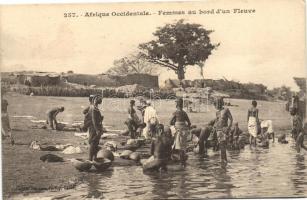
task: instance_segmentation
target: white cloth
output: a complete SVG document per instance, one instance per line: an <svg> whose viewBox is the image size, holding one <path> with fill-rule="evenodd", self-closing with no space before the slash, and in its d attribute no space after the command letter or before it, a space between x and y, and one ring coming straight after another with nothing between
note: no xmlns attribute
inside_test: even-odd
<svg viewBox="0 0 307 200"><path fill-rule="evenodd" d="M186 150L187 144L187 139L189 132L188 128L185 123L181 122L176 122L175 125L176 130L175 139L174 143L172 147L173 149L182 150Z"/></svg>
<svg viewBox="0 0 307 200"><path fill-rule="evenodd" d="M148 106L148 108L147 106L144 112L144 123L146 123L146 127L143 130L143 136L147 139L148 139L150 135L149 134L149 127L151 124L155 124L159 123L158 117L156 111L152 106Z"/></svg>
<svg viewBox="0 0 307 200"><path fill-rule="evenodd" d="M82 151L80 147L76 147L70 146L66 148L61 152L64 154L78 154L82 153Z"/></svg>
<svg viewBox="0 0 307 200"><path fill-rule="evenodd" d="M255 117L251 116L250 115L248 122L248 130L249 134L253 136L254 137L256 137L258 132L257 121Z"/></svg>
<svg viewBox="0 0 307 200"><path fill-rule="evenodd" d="M261 128L267 128L268 129L267 132L269 133L273 133L274 132L273 127L272 120L263 120L261 123Z"/></svg>
<svg viewBox="0 0 307 200"><path fill-rule="evenodd" d="M144 122L147 123L153 120L153 119L158 120L158 117L156 111L152 106L147 106L149 107L146 107L144 114Z"/></svg>

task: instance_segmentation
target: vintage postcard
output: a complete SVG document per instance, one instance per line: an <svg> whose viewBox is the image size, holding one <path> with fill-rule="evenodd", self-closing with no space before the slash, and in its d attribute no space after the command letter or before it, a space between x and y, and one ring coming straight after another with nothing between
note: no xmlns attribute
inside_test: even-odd
<svg viewBox="0 0 307 200"><path fill-rule="evenodd" d="M210 0L190 2L153 2L119 3L0 5L1 130L2 168L2 199L175 199L307 197L307 153L306 94L305 1L301 0Z"/></svg>

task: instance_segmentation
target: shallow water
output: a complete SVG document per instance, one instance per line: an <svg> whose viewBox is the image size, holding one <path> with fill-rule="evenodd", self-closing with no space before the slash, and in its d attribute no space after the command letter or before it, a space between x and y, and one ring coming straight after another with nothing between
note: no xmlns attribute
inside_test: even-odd
<svg viewBox="0 0 307 200"><path fill-rule="evenodd" d="M270 143L270 149L263 149L259 147L250 149L248 145L241 151L228 151L228 164L225 168L221 167L219 153L210 151L208 158L202 159L190 153L186 169L182 171L176 170L174 166L170 166L168 173L160 174L161 173L144 174L140 166L124 167L115 166L100 174L90 173L86 175L85 183L72 190L56 192L47 192L25 196L21 195L15 196L16 199L37 199L57 197L62 195L68 199L102 198L107 199L127 199L202 198L223 198L280 197L307 197L307 152L296 153L292 139L288 135L289 144ZM274 121L274 130L279 134L283 131L289 132L290 122L290 116L284 109L284 103L259 101L260 117L264 119L270 119ZM125 127L123 122L126 118L126 109L129 101L104 99L104 107L105 123L117 129ZM54 98L48 101L46 97L36 97L38 102L45 102L64 105L68 108L60 120L67 121L82 120L80 113L80 105L86 105L87 98L66 98L68 101L62 101L63 98ZM239 122L241 128L246 131L246 111L250 105L250 101L244 100L231 100L232 104L241 105L237 107L230 107L235 121ZM155 103L160 118L163 123L167 123L174 109L174 101L160 101ZM198 113L189 113L192 123L198 125L203 125L215 116L212 106L206 112ZM15 106L10 112L20 115L28 115L23 107L32 104L27 96L22 103L18 103L17 99L12 99ZM38 113L35 117L43 119L43 115L39 116L40 104L37 105L32 113ZM114 108L118 109L114 113ZM68 105L70 101L74 102Z"/></svg>
<svg viewBox="0 0 307 200"><path fill-rule="evenodd" d="M241 152L233 151L228 152L229 163L225 168L220 165L219 158L219 153L210 151L208 158L203 159L196 156L193 153L189 154L188 166L182 172L174 166L170 166L168 172L163 174L159 173L144 174L140 166L126 167L114 167L103 173L99 174L89 174L84 184L76 189L79 193L79 197L84 198L126 199L129 198L133 199L190 198L218 198L261 197L307 197L307 167L306 152L298 154L295 152L294 145L289 137L290 143L286 144L271 143L269 149L255 148L250 149L248 145Z"/></svg>
<svg viewBox="0 0 307 200"><path fill-rule="evenodd" d="M26 196L15 196L16 200L25 198L32 199L51 198L63 195L68 199L163 199L168 198L172 199L203 198L226 198L279 197L307 197L307 152L303 150L300 154L295 151L294 144L291 138L288 135L289 144L270 143L270 149L265 149L258 147L254 148L247 145L244 150L238 151L228 151L228 165L225 167L220 164L220 157L219 152L208 151L208 157L204 158L199 157L193 153L189 153L189 158L187 162L187 167L182 171L178 165L169 165L167 173L154 172L149 174L144 174L141 166L114 166L104 172L98 173L87 173L84 184L77 186L76 189L57 192L48 192L37 194L33 194Z"/></svg>

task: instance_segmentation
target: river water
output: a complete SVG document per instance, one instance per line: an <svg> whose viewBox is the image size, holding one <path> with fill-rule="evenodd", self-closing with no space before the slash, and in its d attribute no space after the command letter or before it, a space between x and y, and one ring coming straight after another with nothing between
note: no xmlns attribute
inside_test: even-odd
<svg viewBox="0 0 307 200"><path fill-rule="evenodd" d="M161 173L157 172L149 174L144 174L140 166L120 167L113 167L101 174L91 173L86 178L85 183L79 186L75 189L62 192L48 192L40 194L35 194L22 198L36 199L57 197L61 193L65 199L163 199L168 198L172 199L203 198L227 198L282 197L307 197L307 167L306 152L296 153L293 142L288 138L291 142L287 144L270 143L270 149L254 148L247 146L241 151L228 151L229 164L225 167L221 166L219 159L219 153L210 151L207 158L200 158L190 153L187 166L183 171L174 166L170 166L167 173Z"/></svg>
<svg viewBox="0 0 307 200"><path fill-rule="evenodd" d="M270 143L270 149L264 149L259 147L251 148L247 145L244 150L238 151L228 151L228 165L225 167L221 166L218 152L208 151L208 158L201 158L190 152L187 166L183 171L177 166L169 166L168 173L161 173L157 172L148 174L144 174L140 166L118 167L113 167L101 174L91 173L86 178L85 183L72 190L66 191L62 194L68 199L156 199L163 199L168 198L172 199L203 198L221 198L286 197L307 197L307 162L306 158L307 152L296 153L292 139L288 137L289 144ZM60 194L49 192L38 195L34 195L31 197L54 197Z"/></svg>
<svg viewBox="0 0 307 200"><path fill-rule="evenodd" d="M307 152L303 150L301 153L297 153L294 147L294 143L289 134L290 121L289 114L284 111L284 104L280 103L266 102L260 102L259 105L262 119L274 119L275 131L279 134L285 131L287 135L288 144L270 143L270 149L264 149L260 147L252 148L247 145L244 150L238 151L228 151L228 164L225 168L221 166L219 152L214 152L209 150L207 158L200 158L191 152L185 170L179 170L170 165L167 173L158 173L144 174L141 166L114 166L101 174L91 173L87 174L84 184L77 186L76 189L57 192L46 192L38 194L31 194L27 196L15 196L17 199L22 198L37 199L59 197L63 197L67 199L158 199L172 198L174 199L181 198L217 198L290 197L307 197ZM250 101L242 100L232 100L233 103L241 106L230 108L236 121L244 128L245 124L246 112L250 104ZM163 121L167 121L172 110L174 102L164 102L161 105L157 104L156 107ZM112 106L105 106L105 116L107 124L124 124L118 121L125 118L123 116L126 112L121 115L115 116L113 109L109 112L107 108ZM205 113L197 114L191 113L192 123L201 124L214 117L214 111ZM71 109L72 111L77 110L77 106L84 104L85 99L77 99L75 104L76 108ZM112 122L112 118L118 118L116 121ZM121 112L119 109L116 114ZM126 107L126 104L121 107Z"/></svg>

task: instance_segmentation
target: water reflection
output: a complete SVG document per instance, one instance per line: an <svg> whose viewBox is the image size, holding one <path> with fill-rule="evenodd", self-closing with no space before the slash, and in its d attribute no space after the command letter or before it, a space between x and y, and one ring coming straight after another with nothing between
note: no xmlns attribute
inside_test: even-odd
<svg viewBox="0 0 307 200"><path fill-rule="evenodd" d="M306 177L307 174L306 173L305 159L304 155L298 154L296 155L294 173L292 177L292 181L295 189L296 189L296 193L297 195L301 195L303 196L307 189L306 184L307 184Z"/></svg>
<svg viewBox="0 0 307 200"><path fill-rule="evenodd" d="M208 157L200 157L190 153L187 166L182 172L177 166L169 166L168 173L162 173L158 172L154 173L144 174L140 166L120 167L113 167L113 170L100 174L90 174L87 179L87 188L81 188L80 191L86 194L85 196L89 198L124 199L131 198L135 199L192 198L223 198L264 197L298 197L307 196L307 182L306 178L307 172L305 155L296 153L295 149L290 146L294 145L292 140L289 144L282 144L276 143L271 145L269 149L263 149L259 147L253 148L246 147L243 151L228 151L229 164L225 168L221 168L219 152L208 151Z"/></svg>
<svg viewBox="0 0 307 200"><path fill-rule="evenodd" d="M102 173L95 173L93 172L91 173L87 176L85 181L86 181L88 186L87 189L87 195L84 197L88 198L101 199L104 197L104 191L101 189L104 188L104 183L108 181L108 179L111 179L113 174L113 170L112 168Z"/></svg>

